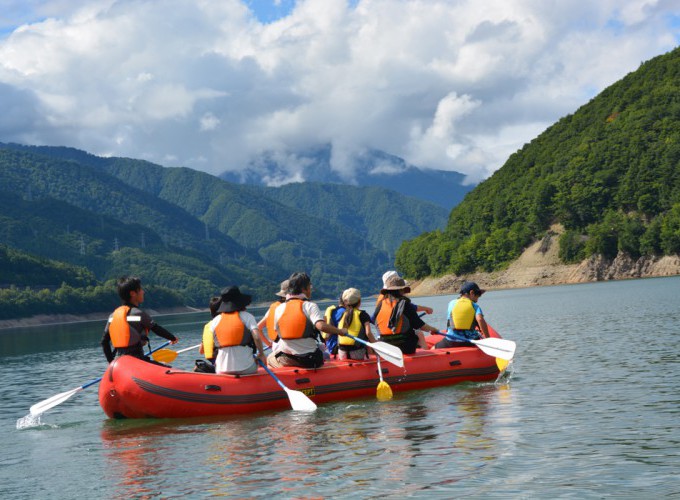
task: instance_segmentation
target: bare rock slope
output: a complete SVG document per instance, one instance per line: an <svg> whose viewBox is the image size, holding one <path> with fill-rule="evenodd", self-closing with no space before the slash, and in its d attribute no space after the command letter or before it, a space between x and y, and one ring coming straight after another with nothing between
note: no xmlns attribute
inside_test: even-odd
<svg viewBox="0 0 680 500"><path fill-rule="evenodd" d="M444 294L455 294L465 280L476 281L482 288L493 289L514 288L590 282L596 281L680 275L680 256L645 257L635 260L621 253L612 261L599 257L592 257L578 264L567 265L560 262L558 255L558 239L562 228L554 227L550 234L541 241L535 243L526 249L521 256L504 270L490 273L474 273L464 276L448 275L423 279L412 283L412 295L422 296Z"/></svg>

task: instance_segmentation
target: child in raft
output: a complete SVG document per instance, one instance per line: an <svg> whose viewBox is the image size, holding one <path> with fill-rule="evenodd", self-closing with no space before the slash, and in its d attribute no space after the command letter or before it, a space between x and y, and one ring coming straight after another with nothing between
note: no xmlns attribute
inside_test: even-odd
<svg viewBox="0 0 680 500"><path fill-rule="evenodd" d="M361 303L361 295L359 290L355 288L349 288L342 292L338 306L330 306L326 311L326 321L340 328L347 329L350 335L354 336L368 342L377 342L371 330L371 319L368 313L360 309ZM368 352L367 347L363 344L356 342L351 338L347 336L337 336L337 359L344 360L363 360L368 358Z"/></svg>

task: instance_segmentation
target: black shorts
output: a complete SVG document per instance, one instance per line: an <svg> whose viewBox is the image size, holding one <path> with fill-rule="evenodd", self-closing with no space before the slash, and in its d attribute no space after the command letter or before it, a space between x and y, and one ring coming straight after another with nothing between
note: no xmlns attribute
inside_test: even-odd
<svg viewBox="0 0 680 500"><path fill-rule="evenodd" d="M380 341L386 342L399 348L403 354L412 354L416 351L419 340L414 330L405 334L393 335L384 335L380 337Z"/></svg>
<svg viewBox="0 0 680 500"><path fill-rule="evenodd" d="M475 346L472 343L463 341L453 341L449 340L444 337L443 339L436 343L434 347L437 349L442 348L465 347Z"/></svg>
<svg viewBox="0 0 680 500"><path fill-rule="evenodd" d="M305 368L316 368L321 367L324 363L324 358L321 349L317 349L310 353L302 355L296 355L280 352L276 353L276 358L285 357L292 363L287 365L299 366Z"/></svg>

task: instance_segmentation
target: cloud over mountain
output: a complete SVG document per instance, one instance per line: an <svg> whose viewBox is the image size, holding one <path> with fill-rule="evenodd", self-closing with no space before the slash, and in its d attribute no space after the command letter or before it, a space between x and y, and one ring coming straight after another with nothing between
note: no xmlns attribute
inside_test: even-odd
<svg viewBox="0 0 680 500"><path fill-rule="evenodd" d="M300 174L299 153L330 144L332 168L350 180L367 150L382 150L418 166L463 172L473 183L489 176L512 153L560 117L571 112L644 61L677 46L680 29L677 1L638 0L624 3L608 0L599 2L522 0L429 0L299 1L288 14L272 22L261 22L248 3L238 1L128 0L29 2L34 14L25 13L26 3L10 0L1 21L0 48L0 141L73 146L98 154L143 158L166 165L182 165L214 173L240 169L264 156L284 158L290 180Z"/></svg>

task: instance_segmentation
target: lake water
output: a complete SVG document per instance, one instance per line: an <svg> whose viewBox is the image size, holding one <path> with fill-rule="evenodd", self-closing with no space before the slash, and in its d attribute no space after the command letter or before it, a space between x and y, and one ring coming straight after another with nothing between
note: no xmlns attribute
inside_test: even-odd
<svg viewBox="0 0 680 500"><path fill-rule="evenodd" d="M101 376L106 364L99 347L103 322L0 331L0 498L132 498L271 497L294 498L403 497L616 498L680 497L680 356L680 277L487 292L480 302L488 321L504 336L519 343L512 373L507 383L473 383L394 395L394 399L383 403L371 398L324 405L311 415L285 411L209 420L180 420L109 421L98 405L96 386L88 388L41 416L40 425L17 430L17 422L32 404ZM181 347L198 343L205 314L158 317L159 322L181 337ZM435 307L435 315L426 318L430 324L443 328L448 297L417 298L416 302ZM184 352L174 366L191 368L195 355Z"/></svg>

